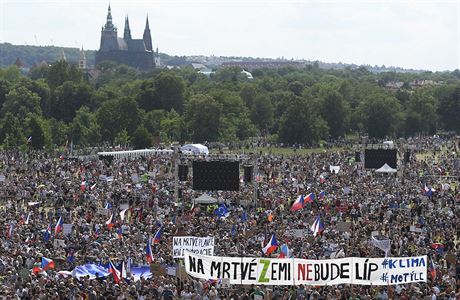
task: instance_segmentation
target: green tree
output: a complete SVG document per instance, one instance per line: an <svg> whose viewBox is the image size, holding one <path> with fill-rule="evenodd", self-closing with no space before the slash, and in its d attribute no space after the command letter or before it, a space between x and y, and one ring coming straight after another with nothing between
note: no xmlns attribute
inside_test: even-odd
<svg viewBox="0 0 460 300"><path fill-rule="evenodd" d="M46 75L46 80L49 86L53 89L61 85L67 81L71 81L75 83L79 83L84 79L81 72L76 65L69 65L65 60L59 60L50 66Z"/></svg>
<svg viewBox="0 0 460 300"><path fill-rule="evenodd" d="M321 103L322 101L321 114L322 118L327 122L329 129L329 133L333 138L337 138L343 135L345 130L346 114L346 110L345 103L341 94L334 90L330 90L322 96Z"/></svg>
<svg viewBox="0 0 460 300"><path fill-rule="evenodd" d="M312 101L302 97L294 97L281 118L280 122L279 133L278 133L280 141L289 144L294 144L298 143L303 144L313 144L318 142L321 138L325 138L327 136L328 128L326 122L317 114L312 109Z"/></svg>
<svg viewBox="0 0 460 300"><path fill-rule="evenodd" d="M41 116L40 102L40 98L37 94L30 91L25 87L20 86L13 89L6 95L6 99L4 103L1 111L4 116L8 111L17 116L21 119L24 119L28 113L33 113Z"/></svg>
<svg viewBox="0 0 460 300"><path fill-rule="evenodd" d="M171 111L166 114L164 118L161 119L160 124L160 131L167 136L170 141L181 141L183 140L182 135L183 126L181 117L173 108Z"/></svg>
<svg viewBox="0 0 460 300"><path fill-rule="evenodd" d="M438 88L436 92L436 98L439 100L438 113L443 124L444 129L449 131L452 130L458 133L460 132L460 85L450 85Z"/></svg>
<svg viewBox="0 0 460 300"><path fill-rule="evenodd" d="M180 77L173 73L167 72L161 72L155 79L155 101L158 105L154 105L154 108L159 109L165 109L167 112L173 109L179 112L182 112L185 96L185 84L184 80Z"/></svg>
<svg viewBox="0 0 460 300"><path fill-rule="evenodd" d="M274 113L274 107L272 103L270 98L265 95L258 95L254 100L252 107L250 108L251 114L251 119L254 124L262 131L268 131L271 127L273 123Z"/></svg>
<svg viewBox="0 0 460 300"><path fill-rule="evenodd" d="M16 148L21 145L25 144L26 140L19 118L14 115L10 112L7 112L4 117L0 121L0 140L6 149L11 149Z"/></svg>
<svg viewBox="0 0 460 300"><path fill-rule="evenodd" d="M52 105L50 109L50 115L59 120L62 120L66 122L71 122L75 116L76 111L83 106L88 106L92 95L92 91L89 85L82 83L78 83L67 81L60 86L56 88L53 94Z"/></svg>
<svg viewBox="0 0 460 300"><path fill-rule="evenodd" d="M28 129L28 136L31 137L31 146L35 149L43 149L47 143L47 139L45 125L44 123L39 116L33 114L29 114L26 120L27 125Z"/></svg>
<svg viewBox="0 0 460 300"><path fill-rule="evenodd" d="M142 118L141 112L136 101L131 98L126 97L118 99L106 101L101 106L96 112L96 120L100 127L103 140L113 142L115 137L121 130L126 129L129 135L131 136L141 122Z"/></svg>
<svg viewBox="0 0 460 300"><path fill-rule="evenodd" d="M186 105L186 110L185 112L187 127L190 132L191 139L195 142L216 141L219 135L220 122L220 118L222 110L222 106L212 97L200 94L192 97Z"/></svg>
<svg viewBox="0 0 460 300"><path fill-rule="evenodd" d="M126 129L124 129L117 133L114 141L115 145L119 145L125 147L130 141L131 140L129 135Z"/></svg>
<svg viewBox="0 0 460 300"><path fill-rule="evenodd" d="M135 149L144 149L150 147L152 143L152 138L150 134L146 128L142 126L140 126L134 131L132 139L132 144L134 145Z"/></svg>
<svg viewBox="0 0 460 300"><path fill-rule="evenodd" d="M396 98L381 92L379 93L375 93L368 95L360 105L359 109L362 122L369 136L372 137L383 138L387 136L396 136L398 133L404 118L400 105Z"/></svg>

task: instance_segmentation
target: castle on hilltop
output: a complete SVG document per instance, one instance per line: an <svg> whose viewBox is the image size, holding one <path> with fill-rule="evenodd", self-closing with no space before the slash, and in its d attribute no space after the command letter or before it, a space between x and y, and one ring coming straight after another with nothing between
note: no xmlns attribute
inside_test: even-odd
<svg viewBox="0 0 460 300"><path fill-rule="evenodd" d="M109 4L106 24L102 27L101 36L100 49L96 52L95 61L96 65L103 61L112 61L121 64L125 64L132 67L144 70L150 70L155 67L157 61L158 65L158 49L154 53L149 25L148 17L147 16L143 37L142 39L133 39L131 36L128 17L125 18L125 25L123 37L124 38L118 37L117 29L112 22L111 8Z"/></svg>

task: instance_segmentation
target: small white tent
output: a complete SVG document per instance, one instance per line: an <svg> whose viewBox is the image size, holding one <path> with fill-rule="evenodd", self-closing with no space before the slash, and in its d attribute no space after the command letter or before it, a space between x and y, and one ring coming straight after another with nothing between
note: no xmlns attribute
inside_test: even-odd
<svg viewBox="0 0 460 300"><path fill-rule="evenodd" d="M377 173L396 173L397 171L397 170L392 168L387 164L385 163L382 167L374 171Z"/></svg>
<svg viewBox="0 0 460 300"><path fill-rule="evenodd" d="M193 200L194 203L199 204L211 204L219 202L217 201L219 200L207 194L203 194L197 198Z"/></svg>
<svg viewBox="0 0 460 300"><path fill-rule="evenodd" d="M181 151L185 153L189 153L197 155L202 155L200 154L208 155L209 153L208 147L205 146L201 144L187 144L181 147Z"/></svg>

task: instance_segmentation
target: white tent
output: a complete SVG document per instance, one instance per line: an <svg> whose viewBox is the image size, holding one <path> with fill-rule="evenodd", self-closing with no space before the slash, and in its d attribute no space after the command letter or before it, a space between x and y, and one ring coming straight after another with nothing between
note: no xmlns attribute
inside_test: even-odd
<svg viewBox="0 0 460 300"><path fill-rule="evenodd" d="M192 201L197 204L211 204L219 202L217 201L219 200L215 198L210 196L207 194L203 194L197 198Z"/></svg>
<svg viewBox="0 0 460 300"><path fill-rule="evenodd" d="M188 152L192 154L198 155L205 154L203 155L208 155L209 153L208 147L205 146L201 144L187 144L181 147L181 151L186 153Z"/></svg>
<svg viewBox="0 0 460 300"><path fill-rule="evenodd" d="M385 163L382 167L376 170L375 171L375 172L380 173L396 173L397 171L397 170L392 168L387 164Z"/></svg>

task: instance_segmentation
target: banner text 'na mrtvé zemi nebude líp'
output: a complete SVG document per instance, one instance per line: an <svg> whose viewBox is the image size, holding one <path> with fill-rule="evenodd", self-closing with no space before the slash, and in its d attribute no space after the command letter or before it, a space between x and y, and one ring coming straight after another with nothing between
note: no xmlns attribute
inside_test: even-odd
<svg viewBox="0 0 460 300"><path fill-rule="evenodd" d="M340 259L314 260L291 258L261 258L239 257L224 257L199 255L189 252L185 252L185 265L186 271L190 276L201 279L230 279L230 284L283 285L314 285L318 286L344 284L371 285L392 285L427 281L427 256L405 257L370 258L349 257Z"/></svg>

